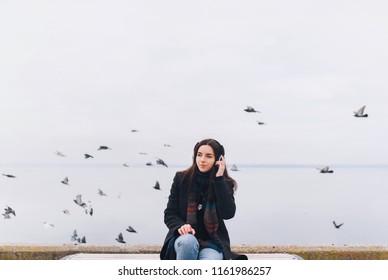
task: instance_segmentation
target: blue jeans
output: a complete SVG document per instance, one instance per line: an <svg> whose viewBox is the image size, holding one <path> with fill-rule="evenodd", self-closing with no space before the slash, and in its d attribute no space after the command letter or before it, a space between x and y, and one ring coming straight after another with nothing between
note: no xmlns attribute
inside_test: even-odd
<svg viewBox="0 0 388 280"><path fill-rule="evenodd" d="M176 259L179 260L223 260L223 253L211 248L200 248L199 244L196 238L191 234L186 234L179 236L176 240L174 244L174 248L176 253Z"/></svg>

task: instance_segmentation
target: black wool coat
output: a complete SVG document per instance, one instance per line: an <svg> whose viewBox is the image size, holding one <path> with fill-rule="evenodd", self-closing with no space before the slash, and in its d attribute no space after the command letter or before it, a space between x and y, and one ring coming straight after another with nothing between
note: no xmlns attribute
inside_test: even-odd
<svg viewBox="0 0 388 280"><path fill-rule="evenodd" d="M173 181L167 206L164 212L164 221L169 230L167 234L159 257L166 260L171 259L176 259L176 256L173 243L177 237L179 237L178 229L186 223L188 200L189 196L187 184L183 183L184 173L182 172L177 172ZM222 242L224 250L223 254L225 259L247 259L247 256L243 255L239 255L232 252L230 246L230 241L227 229L225 225L224 220L230 219L234 217L236 209L233 192L233 187L227 183L224 177L214 179L214 192L216 200L217 213L218 217L218 228L217 233Z"/></svg>

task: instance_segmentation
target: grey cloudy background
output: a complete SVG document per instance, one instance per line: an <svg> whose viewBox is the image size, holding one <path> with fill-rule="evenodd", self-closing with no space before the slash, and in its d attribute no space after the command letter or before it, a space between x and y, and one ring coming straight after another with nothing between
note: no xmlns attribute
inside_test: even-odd
<svg viewBox="0 0 388 280"><path fill-rule="evenodd" d="M387 70L388 24L386 1L153 1L115 1L2 1L0 5L0 81L1 173L11 173L16 166L49 166L58 162L55 151L62 151L73 165L84 162L83 152L94 153L100 144L112 147L112 153L99 163L117 163L144 164L138 153L143 151L172 163L186 165L190 163L192 147L201 138L215 137L226 146L229 162L244 164L387 164L388 120ZM353 118L353 112L365 104L369 119ZM262 113L250 114L243 111L248 104ZM263 126L256 125L257 119L268 124ZM164 143L171 144L173 149L163 148Z"/></svg>
<svg viewBox="0 0 388 280"><path fill-rule="evenodd" d="M123 232L128 243L161 243L166 232L163 222L163 212L174 173L190 164L194 143L210 136L225 144L227 163L236 163L243 170L232 174L239 184L237 217L227 223L234 243L299 244L341 244L348 243L385 244L388 229L383 226L376 230L374 224L385 225L385 197L388 131L388 87L386 81L388 66L388 3L384 1L282 1L278 0L258 1L120 1L116 0L84 1L0 1L0 174L14 174L16 179L0 176L0 209L10 206L16 210L17 216L1 220L2 242L69 242L74 228L91 243L114 243L118 233ZM91 217L72 201L78 193L93 204L95 212ZM155 156L164 159L170 167L145 168L146 161L155 162ZM308 166L297 170L284 168L248 168L249 165ZM333 176L319 173L314 167L328 165L336 170ZM353 112L365 105L369 118L354 118ZM386 168L337 168L346 165L381 166ZM334 229L332 220L346 223L340 232ZM140 231L137 235L124 232L128 224ZM43 221L56 224L54 230L44 230ZM250 105L262 113L247 113L242 110ZM102 188L109 196L100 198L96 188ZM96 151L101 144L111 147L111 151ZM65 176L69 177L70 187L59 183ZM162 191L156 191L151 187L160 180ZM253 224L256 230L246 234L245 228ZM91 153L96 158L85 160L84 153ZM55 151L62 151L67 157L58 157ZM62 213L65 208L70 210L70 216ZM256 121L263 121L268 125L259 126ZM125 161L131 168L122 167Z"/></svg>

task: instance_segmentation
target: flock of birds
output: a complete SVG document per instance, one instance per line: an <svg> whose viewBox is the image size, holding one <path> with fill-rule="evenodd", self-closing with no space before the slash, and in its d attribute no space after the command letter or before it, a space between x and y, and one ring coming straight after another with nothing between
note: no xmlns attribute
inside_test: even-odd
<svg viewBox="0 0 388 280"><path fill-rule="evenodd" d="M75 204L82 208L87 215L93 216L93 207L90 200L87 202L83 200L81 194L77 194L73 200ZM70 237L70 241L78 243L86 243L86 236L80 237L75 229ZM10 219L14 216L16 216L15 210L8 205L4 210L3 214L4 219ZM167 163L161 158L156 158L155 164L160 166L168 167ZM121 231L115 239L118 243L126 243L122 234ZM64 177L60 182L65 185L70 186L70 181L68 177ZM98 188L97 190L98 195L102 197L106 197L107 195L102 189ZM113 150L107 146L102 145L98 147L97 151L108 150ZM130 233L138 233L132 226L127 226L126 231ZM156 181L155 185L151 187L156 190L161 190L161 187L159 181ZM46 222L43 223L45 228L53 228L56 226L54 224ZM17 178L14 174L7 174L3 173L2 175L8 178L13 179ZM55 154L59 157L67 157L64 153L60 151L56 151ZM85 153L84 156L85 159L92 159L95 157L93 155ZM64 208L63 213L70 216L70 211ZM149 166L155 165L151 162L148 162L144 165ZM130 167L128 163L124 163L123 166ZM165 147L172 147L168 144L164 144ZM138 132L138 130L132 130L132 132ZM145 155L147 154L142 152L140 154ZM120 195L117 197L120 198Z"/></svg>
<svg viewBox="0 0 388 280"><path fill-rule="evenodd" d="M353 116L357 118L364 118L368 117L368 114L364 113L366 107L365 105L356 111L354 111L354 115ZM333 169L332 171L329 166L326 166L322 168L317 168L320 172L321 173L327 173L329 173L327 174L334 173ZM245 112L252 113L260 113L260 111L259 111L254 108L250 106L246 106L248 107L244 109ZM333 224L336 229L338 229L344 224L342 223L338 224L334 221L333 220ZM236 171L238 171L238 169L236 165L233 165L231 169L231 170ZM259 121L256 122L260 125L264 125L266 123Z"/></svg>
<svg viewBox="0 0 388 280"><path fill-rule="evenodd" d="M93 209L92 205L90 201L86 202L82 200L82 195L78 194L73 200L75 204L82 208L86 214L92 216L93 214ZM12 216L16 218L16 213L14 209L8 206L4 210L3 214L4 219L11 219ZM76 229L74 231L70 238L71 241L79 243L86 243L86 237L84 236L81 238L78 234ZM359 118L365 118L369 115L364 113L366 105L354 112L354 117ZM322 168L316 168L322 173L334 173L334 171L330 170L329 166L326 166ZM259 113L261 112L250 106L247 106L247 108L243 110L248 113ZM156 164L161 166L168 167L167 163L162 159L156 157ZM126 242L121 231L115 239L119 243L126 243ZM107 150L111 150L111 148L103 145L98 147L97 151ZM138 233L133 227L129 226L126 229L127 232L132 233ZM13 179L17 178L14 174L7 174L3 173L2 175L8 178ZM66 185L70 185L69 178L65 177L61 182L62 184ZM98 195L103 197L108 195L102 190L98 188ZM156 190L161 190L160 184L157 180L153 188ZM333 220L333 224L336 229L343 227L343 223L338 224ZM84 157L86 159L93 159L94 156L85 152ZM234 163L229 170L236 171L240 171ZM60 157L66 157L66 155L57 150L56 155ZM46 222L44 222L45 227L54 227L54 225ZM69 210L64 208L63 213L69 215ZM265 123L257 120L258 125L264 125ZM147 162L146 165L151 166L154 164L151 162ZM128 163L124 163L122 166L129 167ZM168 144L164 144L165 147L172 147ZM132 130L132 132L140 132L137 130ZM147 154L145 153L139 153L142 154Z"/></svg>

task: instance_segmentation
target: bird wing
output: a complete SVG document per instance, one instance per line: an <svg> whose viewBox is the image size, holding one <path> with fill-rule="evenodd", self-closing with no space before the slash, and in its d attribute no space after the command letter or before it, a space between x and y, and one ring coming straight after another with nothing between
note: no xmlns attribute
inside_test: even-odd
<svg viewBox="0 0 388 280"><path fill-rule="evenodd" d="M129 226L128 227L127 231L132 232L136 232L133 227Z"/></svg>
<svg viewBox="0 0 388 280"><path fill-rule="evenodd" d="M364 110L366 106L363 106L363 107L359 109L356 113L357 116L360 116L364 114Z"/></svg>

